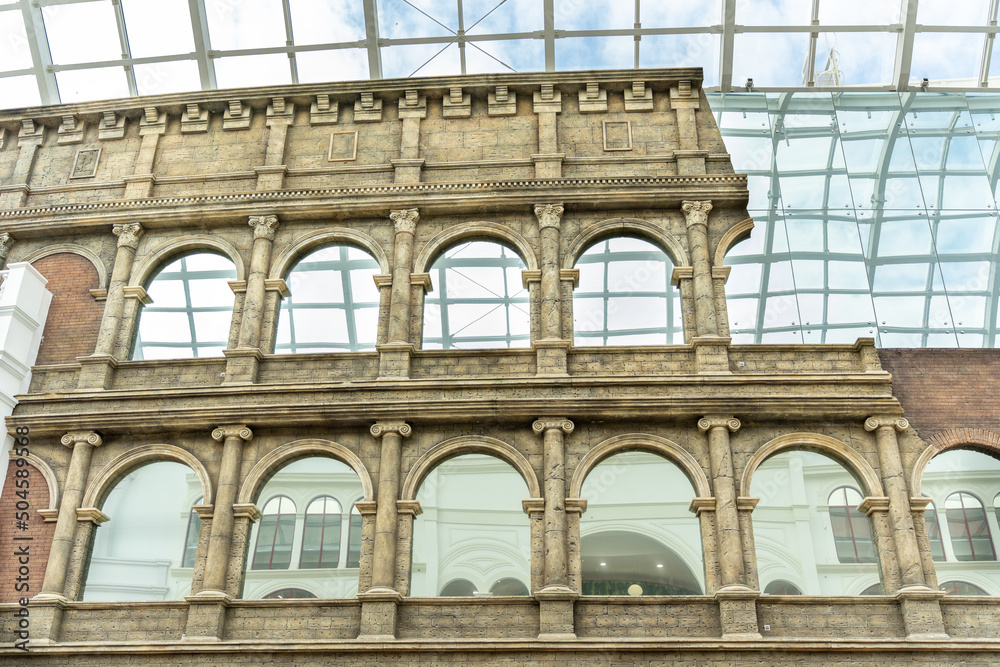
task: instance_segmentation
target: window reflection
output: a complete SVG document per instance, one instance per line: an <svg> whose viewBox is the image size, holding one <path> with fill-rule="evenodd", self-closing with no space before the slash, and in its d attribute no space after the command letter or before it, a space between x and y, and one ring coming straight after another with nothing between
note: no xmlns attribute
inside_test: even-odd
<svg viewBox="0 0 1000 667"><path fill-rule="evenodd" d="M698 595L704 590L704 564L699 520L689 509L695 491L689 480L676 465L660 456L644 452L628 452L609 457L594 467L587 477L582 492L589 505L581 520L582 593L588 595Z"/></svg>
<svg viewBox="0 0 1000 667"><path fill-rule="evenodd" d="M480 454L466 454L448 460L435 467L421 483L416 497L423 511L414 521L410 595L417 597L441 595L498 595L527 594L527 588L520 592L511 585L503 584L498 592L491 591L504 579L530 582L529 554L530 548L529 520L520 502L527 497L527 487L521 475L507 463L494 457Z"/></svg>

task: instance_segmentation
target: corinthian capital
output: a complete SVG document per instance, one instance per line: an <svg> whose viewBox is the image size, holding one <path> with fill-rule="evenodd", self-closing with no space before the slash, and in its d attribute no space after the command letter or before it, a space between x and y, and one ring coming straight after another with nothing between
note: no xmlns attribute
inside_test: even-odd
<svg viewBox="0 0 1000 667"><path fill-rule="evenodd" d="M212 438L217 441L222 442L231 437L236 437L244 441L250 441L253 437L252 429L243 424L237 424L218 427L212 431Z"/></svg>
<svg viewBox="0 0 1000 667"><path fill-rule="evenodd" d="M410 209L394 210L390 212L390 218L394 224L396 233L403 232L413 234L417 223L419 219L419 212L417 208Z"/></svg>
<svg viewBox="0 0 1000 667"><path fill-rule="evenodd" d="M908 419L898 417L885 417L873 416L866 419L864 426L865 430L870 432L876 430L881 427L891 427L898 431L903 431L909 427Z"/></svg>
<svg viewBox="0 0 1000 667"><path fill-rule="evenodd" d="M682 201L682 208L688 226L697 225L707 225L708 215L714 205L709 201Z"/></svg>
<svg viewBox="0 0 1000 667"><path fill-rule="evenodd" d="M534 206L534 212L539 222L541 228L552 227L559 227L564 208L563 204L543 204Z"/></svg>
<svg viewBox="0 0 1000 667"><path fill-rule="evenodd" d="M113 234L118 237L118 247L127 247L133 250L137 248L139 239L145 231L140 223L124 223L113 225Z"/></svg>
<svg viewBox="0 0 1000 667"><path fill-rule="evenodd" d="M546 431L552 429L562 430L567 435L573 432L575 425L571 420L563 418L557 419L540 419L535 421L532 426L533 429L536 434L542 434Z"/></svg>
<svg viewBox="0 0 1000 667"><path fill-rule="evenodd" d="M266 215L264 216L250 216L248 223L254 230L254 239L263 238L273 242L279 222L276 215Z"/></svg>
<svg viewBox="0 0 1000 667"><path fill-rule="evenodd" d="M6 259L15 240L9 233L4 232L0 234L0 261Z"/></svg>

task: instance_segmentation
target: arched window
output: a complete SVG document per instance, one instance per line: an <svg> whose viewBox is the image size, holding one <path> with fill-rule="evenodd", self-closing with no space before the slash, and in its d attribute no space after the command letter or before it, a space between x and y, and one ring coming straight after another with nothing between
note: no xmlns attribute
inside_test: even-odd
<svg viewBox="0 0 1000 667"><path fill-rule="evenodd" d="M859 594L863 596L881 595L885 594L883 586L881 582L877 582L867 587Z"/></svg>
<svg viewBox="0 0 1000 667"><path fill-rule="evenodd" d="M477 592L475 586L470 581L463 579L456 579L451 581L442 588L439 595L443 597L446 596L471 597Z"/></svg>
<svg viewBox="0 0 1000 667"><path fill-rule="evenodd" d="M472 241L454 246L443 252L429 269L434 290L426 296L424 311L423 349L517 348L530 346L530 317L528 292L523 286L522 272L526 267L521 258L511 249L494 242Z"/></svg>
<svg viewBox="0 0 1000 667"><path fill-rule="evenodd" d="M116 482L99 508L110 518L96 529L82 596L83 601L136 601L179 600L190 593L193 572L182 563L189 550L178 549L191 531L193 490L201 488L198 478L187 465L168 461L158 461L133 469Z"/></svg>
<svg viewBox="0 0 1000 667"><path fill-rule="evenodd" d="M332 246L317 250L302 258L289 273L287 279L290 295L282 301L278 319L275 353L321 352L373 350L376 343L380 296L373 278L380 268L376 260L362 250L347 246Z"/></svg>
<svg viewBox="0 0 1000 667"><path fill-rule="evenodd" d="M763 591L764 594L775 595L803 595L800 589L792 583L785 580L775 580L767 584Z"/></svg>
<svg viewBox="0 0 1000 667"><path fill-rule="evenodd" d="M346 567L351 568L357 568L360 564L360 557L362 538L363 518L359 511L354 503L352 503L350 512L348 542L348 552L347 556ZM354 502L359 502L363 498L359 498Z"/></svg>
<svg viewBox="0 0 1000 667"><path fill-rule="evenodd" d="M580 518L581 546L582 592L587 595L697 595L703 592L704 563L699 519L688 509L695 494L692 484L678 466L661 456L645 452L624 452L604 459L590 471L581 491L588 502L587 512Z"/></svg>
<svg viewBox="0 0 1000 667"><path fill-rule="evenodd" d="M842 563L875 563L876 559L868 518L858 507L863 499L861 493L853 487L844 486L836 489L830 494L828 501L829 512L838 559Z"/></svg>
<svg viewBox="0 0 1000 667"><path fill-rule="evenodd" d="M182 558L181 567L189 568L194 566L201 527L201 518L197 511L192 507L189 513L184 552ZM200 496L193 505L198 505L203 501Z"/></svg>
<svg viewBox="0 0 1000 667"><path fill-rule="evenodd" d="M227 347L232 318L234 295L227 282L238 277L230 259L211 253L196 253L183 256L172 261L159 270L147 287L147 293L151 302L143 307L139 321L132 359L138 360L221 356Z"/></svg>
<svg viewBox="0 0 1000 667"><path fill-rule="evenodd" d="M529 595L529 591L526 585L521 581L515 578L507 578L499 579L490 589L490 594L496 596L525 596Z"/></svg>
<svg viewBox="0 0 1000 667"><path fill-rule="evenodd" d="M263 509L252 565L252 569L274 570L288 568L291 562L292 544L295 526L295 505L292 500L284 496L277 496L268 500Z"/></svg>
<svg viewBox="0 0 1000 667"><path fill-rule="evenodd" d="M262 599L314 599L318 597L309 591L299 588L284 588L271 592Z"/></svg>
<svg viewBox="0 0 1000 667"><path fill-rule="evenodd" d="M946 516L953 550L958 561L986 561L997 560L984 507L980 500L968 492L960 491L948 496L945 503Z"/></svg>
<svg viewBox="0 0 1000 667"><path fill-rule="evenodd" d="M988 596L989 594L981 588L973 584L962 581L949 581L940 584L939 589L950 595Z"/></svg>
<svg viewBox="0 0 1000 667"><path fill-rule="evenodd" d="M342 511L340 503L331 496L322 496L312 501L307 508L304 520L300 569L321 568L335 568L339 565L340 554Z"/></svg>
<svg viewBox="0 0 1000 667"><path fill-rule="evenodd" d="M938 515L936 508L933 502L929 502L924 513L924 518L933 560L938 561L945 561L945 556L944 552Z"/></svg>
<svg viewBox="0 0 1000 667"><path fill-rule="evenodd" d="M482 454L464 454L441 462L423 478L416 495L423 512L414 521L410 595L417 597L441 595L469 595L478 590L485 592L487 583L496 581L502 577L512 577L530 582L530 525L521 503L528 489L524 479L510 464L496 457ZM457 580L465 580L468 586L451 585Z"/></svg>
<svg viewBox="0 0 1000 667"><path fill-rule="evenodd" d="M667 254L649 242L634 238L622 237L601 241L590 247L577 259L576 266L580 272L580 283L573 296L575 344L581 346L627 345L659 345L680 344L684 343L679 292L670 285L673 265Z"/></svg>

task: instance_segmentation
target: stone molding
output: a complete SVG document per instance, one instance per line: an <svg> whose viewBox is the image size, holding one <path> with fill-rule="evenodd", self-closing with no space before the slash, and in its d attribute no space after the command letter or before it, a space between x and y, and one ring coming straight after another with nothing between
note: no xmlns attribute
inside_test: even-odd
<svg viewBox="0 0 1000 667"><path fill-rule="evenodd" d="M233 506L233 514L234 518L247 518L254 522L259 520L262 515L260 511L254 503L235 503Z"/></svg>
<svg viewBox="0 0 1000 667"><path fill-rule="evenodd" d="M83 522L89 521L96 526L106 522L111 519L101 511L95 507L85 507L76 509L76 516L78 521Z"/></svg>
<svg viewBox="0 0 1000 667"><path fill-rule="evenodd" d="M559 203L555 204L539 204L534 207L534 213L538 220L541 229L549 227L559 228L564 210L563 204Z"/></svg>
<svg viewBox="0 0 1000 667"><path fill-rule="evenodd" d="M405 233L414 234L416 225L419 220L419 210L416 208L406 209L394 210L390 212L390 219L394 224L396 233Z"/></svg>
<svg viewBox="0 0 1000 667"><path fill-rule="evenodd" d="M543 513L545 504L544 498L527 498L522 500L522 507L524 512L529 515Z"/></svg>
<svg viewBox="0 0 1000 667"><path fill-rule="evenodd" d="M687 226L690 227L696 225L703 225L707 226L709 212L713 209L713 205L711 201L683 201L681 207L684 214Z"/></svg>
<svg viewBox="0 0 1000 667"><path fill-rule="evenodd" d="M866 514L866 516L878 512L889 512L889 498L884 496L869 496L864 498L858 506L858 509Z"/></svg>
<svg viewBox="0 0 1000 667"><path fill-rule="evenodd" d="M752 512L760 501L760 497L755 497L741 496L736 499L738 511L748 511Z"/></svg>
<svg viewBox="0 0 1000 667"><path fill-rule="evenodd" d="M71 448L80 443L86 443L93 447L97 447L104 443L100 435L93 431L86 432L70 432L61 437L61 444Z"/></svg>
<svg viewBox="0 0 1000 667"><path fill-rule="evenodd" d="M218 427L212 431L212 438L217 441L221 442L234 437L246 442L248 442L253 439L253 433L251 429L244 424L230 425Z"/></svg>
<svg viewBox="0 0 1000 667"><path fill-rule="evenodd" d="M568 513L577 513L582 514L587 511L588 501L586 498L566 498L564 502L565 510Z"/></svg>
<svg viewBox="0 0 1000 667"><path fill-rule="evenodd" d="M864 425L865 430L871 432L876 430L881 427L891 427L900 433L909 427L909 423L907 419L900 417L880 417L872 416L865 420Z"/></svg>
<svg viewBox="0 0 1000 667"><path fill-rule="evenodd" d="M731 432L735 432L739 430L741 426L740 420L736 418L716 418L704 417L699 420L697 424L699 431L707 433L710 429L719 427L726 428Z"/></svg>
<svg viewBox="0 0 1000 667"><path fill-rule="evenodd" d="M396 504L398 513L411 515L415 517L422 513L422 507L419 501L415 500L397 500Z"/></svg>
<svg viewBox="0 0 1000 667"><path fill-rule="evenodd" d="M706 497L696 497L692 499L688 510L697 515L699 515L703 512L715 512L717 508L717 502L715 496L710 496Z"/></svg>
<svg viewBox="0 0 1000 667"><path fill-rule="evenodd" d="M135 222L131 223L115 224L113 227L113 234L118 237L117 243L118 247L127 247L135 250L138 246L139 238L144 234L144 229L140 223Z"/></svg>
<svg viewBox="0 0 1000 667"><path fill-rule="evenodd" d="M262 238L270 241L274 240L279 223L276 215L265 215L261 216L250 216L248 222L254 231L254 239Z"/></svg>
<svg viewBox="0 0 1000 667"><path fill-rule="evenodd" d="M567 435L572 433L575 427L574 423L571 420L563 418L551 418L549 419L538 419L533 423L532 428L536 434L541 435L547 430L556 429L561 430Z"/></svg>

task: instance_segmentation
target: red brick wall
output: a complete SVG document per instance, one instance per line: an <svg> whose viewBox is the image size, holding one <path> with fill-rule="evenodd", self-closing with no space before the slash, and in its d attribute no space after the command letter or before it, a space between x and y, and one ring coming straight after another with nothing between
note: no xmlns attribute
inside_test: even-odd
<svg viewBox="0 0 1000 667"><path fill-rule="evenodd" d="M936 433L955 428L978 428L1000 431L1000 349L882 349L879 353L883 368L893 375L893 392L904 408L906 417L922 438L926 439Z"/></svg>
<svg viewBox="0 0 1000 667"><path fill-rule="evenodd" d="M90 261L83 257L72 253L59 253L42 258L34 262L33 266L48 279L47 288L53 295L36 364L41 365L73 362L77 357L92 354L95 348L104 303L95 301L88 290L99 287L97 271Z"/></svg>
<svg viewBox="0 0 1000 667"><path fill-rule="evenodd" d="M15 461L10 460L0 500L0 603L16 603L20 597L31 597L40 592L56 523L46 523L36 510L49 507L49 491L45 480L40 471L30 464L22 468L17 467ZM19 576L18 548L28 546L28 583L30 590L18 592L16 588ZM27 521L27 530L18 529L15 516L18 501L29 502L29 517ZM17 496L16 473L19 469L28 471L28 497L24 499ZM15 540L14 537L30 537L32 540Z"/></svg>

